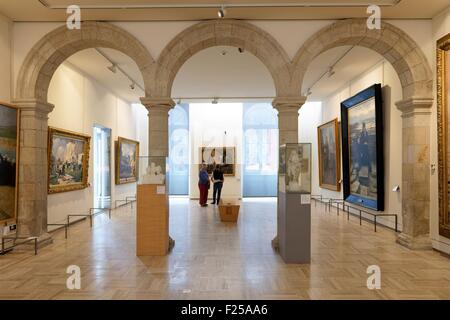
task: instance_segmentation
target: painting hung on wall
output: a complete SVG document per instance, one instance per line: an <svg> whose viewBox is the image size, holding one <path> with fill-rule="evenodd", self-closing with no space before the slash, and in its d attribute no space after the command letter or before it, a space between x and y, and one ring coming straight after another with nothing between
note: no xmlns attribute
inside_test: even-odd
<svg viewBox="0 0 450 320"><path fill-rule="evenodd" d="M383 128L382 99L381 84L376 84L341 103L342 134L343 150L344 198L345 200L371 209L380 211L384 210L384 173Z"/></svg>
<svg viewBox="0 0 450 320"><path fill-rule="evenodd" d="M437 92L438 114L438 150L439 172L439 234L450 239L450 212L449 208L450 174L450 159L449 155L450 145L449 131L450 115L450 34L437 41Z"/></svg>
<svg viewBox="0 0 450 320"><path fill-rule="evenodd" d="M340 152L338 119L335 119L318 127L318 147L319 155L318 153L319 167L319 181L320 187L336 191L340 191Z"/></svg>
<svg viewBox="0 0 450 320"><path fill-rule="evenodd" d="M136 182L138 180L139 168L139 143L140 142L120 137L119 136L117 143L116 160L116 184L123 184Z"/></svg>
<svg viewBox="0 0 450 320"><path fill-rule="evenodd" d="M280 147L279 178L279 191L289 193L311 193L311 144L305 143L295 144L297 143L289 143Z"/></svg>
<svg viewBox="0 0 450 320"><path fill-rule="evenodd" d="M48 135L48 163L49 167L48 190L49 194L83 189L88 186L88 174L90 143L90 137L85 135L55 128L50 127Z"/></svg>
<svg viewBox="0 0 450 320"><path fill-rule="evenodd" d="M235 147L200 147L200 156L201 164L203 163L207 165L207 170L210 175L218 163L221 167L224 175L229 176L234 176L235 174L236 155L235 151Z"/></svg>
<svg viewBox="0 0 450 320"><path fill-rule="evenodd" d="M0 103L0 222L12 220L16 219L17 205L17 191L18 157L18 141L19 119L19 110L10 105Z"/></svg>

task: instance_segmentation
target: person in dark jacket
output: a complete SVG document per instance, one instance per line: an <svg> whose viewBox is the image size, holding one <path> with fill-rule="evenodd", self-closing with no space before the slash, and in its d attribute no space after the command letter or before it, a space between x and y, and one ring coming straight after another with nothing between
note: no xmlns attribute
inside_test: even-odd
<svg viewBox="0 0 450 320"><path fill-rule="evenodd" d="M221 165L216 165L215 170L214 168L213 174L211 179L213 183L213 202L210 204L219 204L221 196L221 191L223 186L224 180L224 175L221 169Z"/></svg>
<svg viewBox="0 0 450 320"><path fill-rule="evenodd" d="M202 164L201 169L199 173L199 180L198 184L200 193L200 200L199 202L202 207L206 207L208 204L207 205L208 193L209 185L210 185L208 172L207 171L207 166L204 164Z"/></svg>

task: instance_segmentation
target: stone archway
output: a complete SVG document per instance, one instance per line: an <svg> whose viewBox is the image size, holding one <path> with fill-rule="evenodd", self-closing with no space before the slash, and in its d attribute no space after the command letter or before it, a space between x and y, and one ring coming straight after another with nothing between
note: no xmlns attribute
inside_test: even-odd
<svg viewBox="0 0 450 320"><path fill-rule="evenodd" d="M307 40L297 53L293 61L293 75L291 85L291 92L301 92L303 79L310 63L321 53L335 47L347 45L354 45L361 46L374 50L390 62L398 74L403 89L403 100L396 103L397 107L402 111L403 140L402 179L402 204L403 232L398 236L397 241L410 248L430 248L429 228L430 204L429 206L430 175L429 171L430 165L430 116L433 103L433 75L427 59L415 41L400 29L388 23L382 22L381 30L368 30L365 19L350 19L337 22L322 29Z"/></svg>
<svg viewBox="0 0 450 320"><path fill-rule="evenodd" d="M150 94L150 83L153 79L153 71L156 63L146 48L132 35L120 28L111 24L100 22L82 22L81 29L70 30L65 26L60 27L49 33L33 46L24 61L18 76L14 103L20 108L21 114L20 143L18 220L19 234L23 236L38 236L42 242L50 238L47 232L47 174L48 170L47 147L47 137L48 115L55 107L47 102L47 95L51 79L55 71L68 57L77 52L88 48L103 47L117 50L127 55L135 61L143 76L146 96Z"/></svg>

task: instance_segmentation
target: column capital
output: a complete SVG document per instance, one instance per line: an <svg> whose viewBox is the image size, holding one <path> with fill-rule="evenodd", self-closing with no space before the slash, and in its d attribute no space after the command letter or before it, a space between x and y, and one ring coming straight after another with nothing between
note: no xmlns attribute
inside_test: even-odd
<svg viewBox="0 0 450 320"><path fill-rule="evenodd" d="M296 111L297 113L299 109L303 106L307 99L307 97L303 96L295 96L291 97L277 97L273 100L272 105L272 106L280 112L291 112Z"/></svg>
<svg viewBox="0 0 450 320"><path fill-rule="evenodd" d="M434 99L430 97L412 97L396 102L395 104L402 113L403 118L412 116L417 115L427 115L431 114L431 110L433 103Z"/></svg>
<svg viewBox="0 0 450 320"><path fill-rule="evenodd" d="M149 112L152 109L158 109L162 110L166 109L168 113L172 108L176 106L176 104L172 98L168 97L144 97L140 99L142 104L146 107Z"/></svg>
<svg viewBox="0 0 450 320"><path fill-rule="evenodd" d="M11 102L15 105L22 111L32 111L37 112L43 115L47 115L52 112L55 106L52 104L40 100L34 99L15 99Z"/></svg>

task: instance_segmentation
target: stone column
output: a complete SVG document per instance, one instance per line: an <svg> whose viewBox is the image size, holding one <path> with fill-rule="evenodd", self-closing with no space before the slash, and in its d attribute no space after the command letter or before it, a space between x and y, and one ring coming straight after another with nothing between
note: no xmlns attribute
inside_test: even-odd
<svg viewBox="0 0 450 320"><path fill-rule="evenodd" d="M145 106L148 111L149 122L148 151L148 156L160 156L169 157L169 133L168 135L169 127L169 111L177 104L170 97L156 98L149 98L141 98L141 103ZM175 242L169 235L169 251L175 246Z"/></svg>
<svg viewBox="0 0 450 320"><path fill-rule="evenodd" d="M149 123L149 137L148 148L149 146L148 155L151 156L163 156L167 157L169 152L168 151L169 144L168 127L169 111L176 105L174 101L170 98L141 98L141 102L148 109Z"/></svg>
<svg viewBox="0 0 450 320"><path fill-rule="evenodd" d="M299 115L298 113L300 109L306 101L306 97L301 96L299 97L276 97L272 103L272 105L278 112L279 143L280 146L287 143L298 143L298 121ZM278 251L279 246L278 241L278 234L272 241L272 247ZM277 211L277 224L279 217Z"/></svg>
<svg viewBox="0 0 450 320"><path fill-rule="evenodd" d="M430 187L430 116L433 99L429 98L412 98L395 103L402 114L402 187L401 191L402 195L402 214L403 228L402 233L398 235L397 242L411 249L431 249L431 242L429 233L430 225L429 219L430 215L430 197L429 193Z"/></svg>
<svg viewBox="0 0 450 320"><path fill-rule="evenodd" d="M20 236L38 236L40 242L44 242L51 241L51 237L47 232L47 206L48 184L48 156L47 152L48 138L48 114L53 110L54 106L48 103L40 101L23 99L14 101L14 104L20 108L20 135L19 174L18 217L18 232Z"/></svg>

